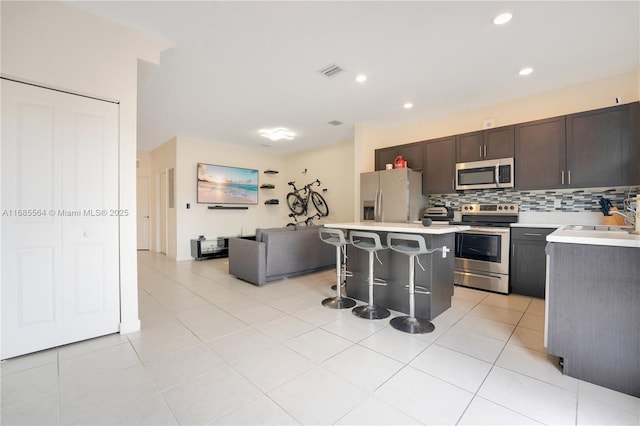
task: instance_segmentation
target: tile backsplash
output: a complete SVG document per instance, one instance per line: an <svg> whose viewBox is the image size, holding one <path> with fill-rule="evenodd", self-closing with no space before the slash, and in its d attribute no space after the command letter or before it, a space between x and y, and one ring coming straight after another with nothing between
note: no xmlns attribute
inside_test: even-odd
<svg viewBox="0 0 640 426"><path fill-rule="evenodd" d="M600 198L610 199L614 206L622 210L624 200L629 197L635 198L640 191L640 186L632 186L630 187L598 188L568 189L525 191L519 191L511 189L494 189L465 191L454 194L433 194L429 196L429 206L442 205L450 206L456 209L460 204L471 203L497 203L502 202L519 204L519 211L524 212L600 212L599 202Z"/></svg>

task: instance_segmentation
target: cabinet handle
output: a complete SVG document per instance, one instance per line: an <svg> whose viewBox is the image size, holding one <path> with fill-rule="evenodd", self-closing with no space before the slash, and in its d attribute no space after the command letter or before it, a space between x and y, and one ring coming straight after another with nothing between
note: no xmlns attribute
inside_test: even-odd
<svg viewBox="0 0 640 426"><path fill-rule="evenodd" d="M537 233L524 233L525 236L540 236L543 234Z"/></svg>
<svg viewBox="0 0 640 426"><path fill-rule="evenodd" d="M564 171L565 170L561 171L561 184L564 185Z"/></svg>
<svg viewBox="0 0 640 426"><path fill-rule="evenodd" d="M512 246L512 257L515 257L515 249L516 251L515 243L513 243Z"/></svg>
<svg viewBox="0 0 640 426"><path fill-rule="evenodd" d="M569 169L568 172L568 185L571 185L571 173Z"/></svg>
<svg viewBox="0 0 640 426"><path fill-rule="evenodd" d="M487 148L485 144L484 146L484 155L485 159L487 155Z"/></svg>
<svg viewBox="0 0 640 426"><path fill-rule="evenodd" d="M479 157L481 158L483 157L482 146L479 146Z"/></svg>

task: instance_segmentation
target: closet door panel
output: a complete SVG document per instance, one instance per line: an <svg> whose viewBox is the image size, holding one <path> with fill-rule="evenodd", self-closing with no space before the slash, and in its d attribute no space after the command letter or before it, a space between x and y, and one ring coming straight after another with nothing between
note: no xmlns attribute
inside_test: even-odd
<svg viewBox="0 0 640 426"><path fill-rule="evenodd" d="M64 161L64 181L70 183L63 188L63 202L75 213L62 218L66 241L63 254L63 266L66 288L64 303L65 326L64 341L71 342L118 331L119 320L118 194L117 178L118 174L118 130L117 126L118 106L114 104L83 99L70 99L65 109L67 116L63 141Z"/></svg>
<svg viewBox="0 0 640 426"><path fill-rule="evenodd" d="M63 284L61 264L62 260L62 235L61 220L56 214L61 205L61 142L62 128L57 122L59 114L54 93L18 83L2 80L2 146L1 150L2 168L2 359L54 346L60 341L62 333L62 308Z"/></svg>

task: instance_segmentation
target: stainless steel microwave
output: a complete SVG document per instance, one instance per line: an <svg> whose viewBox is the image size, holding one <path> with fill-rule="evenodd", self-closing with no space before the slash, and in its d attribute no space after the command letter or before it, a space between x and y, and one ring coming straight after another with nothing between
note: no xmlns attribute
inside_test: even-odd
<svg viewBox="0 0 640 426"><path fill-rule="evenodd" d="M458 190L495 188L510 188L514 187L514 160L512 157L463 163L456 163L456 182L455 189Z"/></svg>

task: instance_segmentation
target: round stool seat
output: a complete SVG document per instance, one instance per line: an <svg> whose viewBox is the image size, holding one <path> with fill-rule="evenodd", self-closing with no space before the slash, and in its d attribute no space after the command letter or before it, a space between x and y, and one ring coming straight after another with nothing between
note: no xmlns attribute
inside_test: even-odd
<svg viewBox="0 0 640 426"><path fill-rule="evenodd" d="M368 276L369 300L367 305L357 307L352 310L353 314L361 318L370 320L386 318L390 316L390 311L383 307L374 304L373 285L374 287L373 263L373 259L375 252L388 248L382 244L380 237L377 233L361 231L350 231L350 241L353 246L359 249L369 252L369 271Z"/></svg>
<svg viewBox="0 0 640 426"><path fill-rule="evenodd" d="M327 298L322 301L323 306L334 309L347 309L356 306L356 301L347 297L343 297L342 293L343 287L343 279L346 275L346 271L343 270L343 263L341 259L341 251L345 251L346 247L349 243L345 237L344 232L339 229L327 228L321 227L319 230L319 236L322 241L336 247L336 283L334 287L338 294L334 297Z"/></svg>

